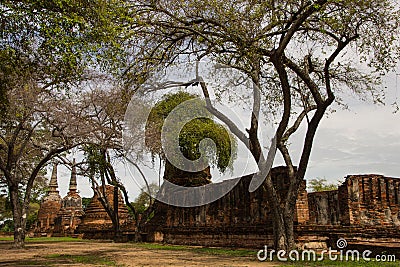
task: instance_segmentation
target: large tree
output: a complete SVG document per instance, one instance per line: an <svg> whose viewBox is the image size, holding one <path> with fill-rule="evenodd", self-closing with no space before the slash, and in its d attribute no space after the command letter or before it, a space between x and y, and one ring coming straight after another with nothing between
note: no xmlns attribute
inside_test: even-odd
<svg viewBox="0 0 400 267"><path fill-rule="evenodd" d="M63 94L50 92L38 87L34 83L24 82L19 87L15 86L7 92L8 105L7 110L0 120L0 169L7 187L13 214L14 230L14 242L16 247L21 247L24 243L26 224L29 213L29 206L32 196L35 197L35 181L41 177L43 169L52 158L82 143L92 131L82 123L80 110L71 109L72 104Z"/></svg>
<svg viewBox="0 0 400 267"><path fill-rule="evenodd" d="M85 143L78 148L84 153L84 159L79 165L82 174L89 178L94 192L100 202L112 221L115 241L121 241L121 236L120 221L118 207L118 200L121 191L126 204L131 209L136 220L137 229L140 228L141 221L136 210L129 201L127 190L119 178L114 165L124 159L124 155L122 147L122 135L123 123L125 111L130 99L132 92L113 83L111 77L106 76L96 79L91 82L92 90L85 92L79 92L76 97L80 101L76 101L77 110L83 110L80 116L82 119L81 124L85 125L91 129L91 133L85 137ZM107 197L106 186L113 185L113 195L112 199ZM139 236L139 232L137 232L137 239Z"/></svg>
<svg viewBox="0 0 400 267"><path fill-rule="evenodd" d="M235 68L245 73L261 91L254 90L251 124L247 133L241 129L235 128L232 122L222 116L208 103L208 109L227 124L243 143L247 144L259 166L261 176L266 177L264 185L268 193L268 200L272 208L275 249L290 250L295 244L293 229L293 220L295 204L300 186L306 172L317 130L320 122L334 101L343 103L340 98L342 92L348 90L365 99L381 100L381 93L379 89L380 77L392 67L398 58L399 26L399 9L396 1L388 0L379 1L375 0L352 1L348 0L303 0L277 1L273 0L261 1L216 1L212 0L164 1L135 1L134 11L141 13L140 22L134 25L136 32L140 32L145 39L143 44L148 46L145 52L147 57L159 62L171 62L184 55L197 59L207 57ZM278 192L268 172L268 164L262 152L258 135L260 106L267 105L277 114L278 126L275 135L277 147L287 167L290 182L287 194L283 195ZM301 153L295 156L289 148L290 139L302 124L306 124ZM199 80L205 96L208 96L207 84ZM299 158L298 162L294 162L294 158Z"/></svg>
<svg viewBox="0 0 400 267"><path fill-rule="evenodd" d="M198 186L207 184L211 182L211 176L209 172L209 167L198 171L190 170L186 171L179 168L176 164L178 161L183 166L179 159L181 154L187 159L191 161L200 160L205 160L199 164L205 166L214 165L222 172L230 167L236 154L235 144L229 133L225 127L215 122L209 112L207 112L205 102L196 98L196 95L183 92L178 92L173 94L168 94L151 109L147 122L145 130L145 143L153 155L159 156L165 163L165 168L164 179L181 186ZM179 132L174 128L163 132L173 138L177 136L179 148L169 155L167 155L164 149L168 146L173 146L170 140L162 142L162 130L165 124L166 118L170 115L172 111L176 111L171 122L174 124L180 121L185 121L185 117L192 118L193 114L206 114L201 117L197 117L185 124ZM212 155L210 147L206 145L201 152L200 142L207 137L214 141L217 151ZM179 109L180 104L187 103L191 103ZM201 157L203 153L208 153L207 157ZM205 112L200 112L202 108Z"/></svg>
<svg viewBox="0 0 400 267"><path fill-rule="evenodd" d="M84 128L77 125L73 115L66 105L68 101L68 90L89 77L87 69L112 70L109 66L120 61L118 38L121 21L117 18L122 18L125 10L119 1L36 1L31 0L11 1L0 2L0 36L0 100L2 115L1 119L0 138L0 169L6 180L13 210L13 218L15 226L14 245L21 248L24 244L26 221L32 186L40 170L55 155L75 145L77 140L72 141L71 136L81 132ZM32 166L27 159L33 157L38 160ZM24 188L22 195L18 193L20 188ZM73 128L75 132L69 132Z"/></svg>

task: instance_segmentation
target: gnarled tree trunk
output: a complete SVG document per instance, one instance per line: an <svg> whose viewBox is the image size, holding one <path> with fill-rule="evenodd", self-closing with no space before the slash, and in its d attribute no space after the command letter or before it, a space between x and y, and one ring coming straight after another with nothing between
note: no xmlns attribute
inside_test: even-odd
<svg viewBox="0 0 400 267"><path fill-rule="evenodd" d="M18 190L18 186L9 186L10 199L12 207L13 212L14 230L14 247L17 248L23 248L25 244L26 224L27 213L26 209L24 205L20 199Z"/></svg>

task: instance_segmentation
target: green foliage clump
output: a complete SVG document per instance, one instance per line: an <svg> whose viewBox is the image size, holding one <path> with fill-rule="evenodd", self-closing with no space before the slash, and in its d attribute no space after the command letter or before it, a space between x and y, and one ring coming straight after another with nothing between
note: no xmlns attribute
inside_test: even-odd
<svg viewBox="0 0 400 267"><path fill-rule="evenodd" d="M84 197L82 199L82 205L83 209L86 209L91 202L92 200L92 198L88 198Z"/></svg>
<svg viewBox="0 0 400 267"><path fill-rule="evenodd" d="M309 189L313 192L329 191L338 189L338 184L330 183L329 184L325 178L314 178L316 179L311 179L309 182Z"/></svg>
<svg viewBox="0 0 400 267"><path fill-rule="evenodd" d="M192 161L197 160L201 157L202 152L206 153L208 164L215 166L223 173L231 164L236 154L236 144L231 135L224 126L215 122L212 117L207 111L206 106L204 101L197 98L197 96L184 92L178 92L178 93L166 95L161 101L157 103L151 111L149 117L146 127L146 146L150 149L151 153L160 155L163 159L165 156L162 148L161 139L161 133L165 120L172 111L176 112L178 106L187 101L191 101L189 106L185 106L183 112L178 110L177 117L172 119L183 120L194 117L184 125L179 133L173 132L167 134L172 135L179 135L179 149L183 156ZM200 142L206 138L211 139L214 143L217 150L215 155L211 152L212 142L205 142L204 151L200 151ZM201 114L198 116L193 116L196 114Z"/></svg>
<svg viewBox="0 0 400 267"><path fill-rule="evenodd" d="M142 188L140 194L136 197L135 201L131 203L135 210L138 214L144 214L144 213L151 204L151 197L154 197L157 193L159 189L158 185L154 183L150 183L148 189L146 186ZM133 213L133 212L128 205L128 208L129 212ZM150 192L147 191L151 190L150 191Z"/></svg>

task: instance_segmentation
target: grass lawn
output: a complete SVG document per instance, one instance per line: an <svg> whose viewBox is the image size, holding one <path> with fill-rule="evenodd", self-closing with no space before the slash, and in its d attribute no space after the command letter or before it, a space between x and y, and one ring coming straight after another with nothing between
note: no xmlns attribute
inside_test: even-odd
<svg viewBox="0 0 400 267"><path fill-rule="evenodd" d="M258 250L242 249L232 249L228 248L210 247L185 246L181 245L171 245L155 243L130 243L135 246L148 249L159 250L174 250L189 251L199 253L203 253L213 255L220 255L236 257L242 257L255 256L257 251Z"/></svg>
<svg viewBox="0 0 400 267"><path fill-rule="evenodd" d="M79 242L96 243L95 248L91 253L81 251L78 255L74 252L58 251L49 252L52 254L43 254L40 260L26 261L21 259L20 266L33 265L58 266L57 264L89 264L99 266L119 266L116 261L118 258L109 257L110 255L102 253L105 252L98 248L101 244L108 246L112 244L111 242L104 242L100 243L97 241L66 237L42 237L38 238L26 238L27 243L48 243L49 247L57 248L65 246L57 243ZM239 262L245 262L252 263L248 266L264 263L258 262L257 255L258 249L239 249L212 247L189 246L179 245L174 245L155 243L124 243L114 244L114 248L121 253L129 252L130 250L135 248L144 251L172 251L183 251L202 255L206 258L211 255L221 259L230 258ZM284 262L278 261L275 256L273 264L283 266L347 266L351 267L360 266L368 266L372 267L379 266L385 266L390 267L399 266L399 260L396 262L378 262L373 260L369 261L339 261L331 261L326 258L322 261L294 261ZM14 239L11 237L0 237L0 241L6 241L10 242ZM173 259L174 256L164 253L165 257ZM91 245L82 244L80 247L91 246ZM269 261L265 262L266 266ZM73 245L78 247L78 244Z"/></svg>
<svg viewBox="0 0 400 267"><path fill-rule="evenodd" d="M60 261L65 261L71 263L90 264L104 266L117 266L116 262L112 260L105 257L101 257L98 255L80 255L60 254L50 254L43 257L49 259L49 263L50 263L55 260L59 262Z"/></svg>

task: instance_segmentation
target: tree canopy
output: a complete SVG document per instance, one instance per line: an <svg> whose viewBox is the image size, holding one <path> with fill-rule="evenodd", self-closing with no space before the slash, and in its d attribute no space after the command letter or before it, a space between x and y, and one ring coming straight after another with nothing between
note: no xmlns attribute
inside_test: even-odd
<svg viewBox="0 0 400 267"><path fill-rule="evenodd" d="M338 189L338 184L330 183L329 184L325 178L314 178L309 181L309 189L313 192L327 191L336 190Z"/></svg>
<svg viewBox="0 0 400 267"><path fill-rule="evenodd" d="M136 1L135 10L141 12L140 22L134 25L136 30L146 38L148 46L145 53L154 55L154 59L168 63L184 58L193 59L209 58L237 69L248 75L261 92L253 89L253 110L250 127L247 132L236 130L235 135L241 136L240 140L248 144L260 170L259 177L266 177L265 185L269 202L272 208L275 248L287 251L294 247L293 216L298 190L305 175L319 124L334 102L343 104L342 95L348 93L356 95L362 99L370 99L374 102L382 102L383 94L380 85L382 75L393 68L399 58L400 14L398 2L394 0L377 1L373 0L358 1L344 0L317 0L313 1L293 0L282 2L272 0L262 1L234 1L194 0L184 1L173 0L169 1ZM275 134L276 146L286 165L290 182L289 189L283 197L279 196L269 174L268 160L264 157L258 134L258 118L263 105L269 107L278 120ZM299 129L302 124L307 124L300 152L292 152L289 147L291 138ZM228 125L233 123L214 112L214 115ZM208 96L208 87L202 82L203 95ZM213 112L213 107L208 104L207 108Z"/></svg>
<svg viewBox="0 0 400 267"><path fill-rule="evenodd" d="M27 0L19 1L7 0L0 3L0 33L1 37L0 46L0 88L3 111L7 100L4 93L15 86L21 76L28 80L36 82L41 88L50 88L61 87L66 88L70 85L77 85L79 81L86 79L87 66L97 70L104 69L112 70L118 63L125 62L122 58L124 54L120 44L120 38L123 18L126 10L122 1L104 1L100 0L92 1L72 1L68 0L56 1L45 1Z"/></svg>
<svg viewBox="0 0 400 267"><path fill-rule="evenodd" d="M26 220L29 210L32 187L39 172L53 157L79 144L88 132L84 128L82 114L73 109L76 102L69 97L70 89L82 85L82 81L91 79L93 72L117 72L125 54L121 49L121 30L125 13L124 2L115 0L109 1L74 1L70 0L50 1L23 0L18 1L5 0L0 2L0 109L2 113L0 118L0 169L5 178L10 196L15 227L14 238L15 246L21 248L24 244ZM23 193L18 191L24 187ZM72 140L72 136L78 138Z"/></svg>
<svg viewBox="0 0 400 267"><path fill-rule="evenodd" d="M212 151L206 146L205 151L200 151L200 141L206 138L210 138L215 143L217 150L216 155L208 155L209 164L213 164L222 172L231 165L236 153L235 144L230 134L225 127L215 122L210 115L210 117L195 118L184 125L180 132L172 132L167 134L179 137L179 145L180 150L185 157L190 160L195 160L199 159L202 152ZM162 146L161 133L164 122L170 113L180 104L186 101L196 99L196 96L185 92L180 92L173 94L168 94L151 109L146 127L146 145L153 154L157 154L164 158L164 154ZM189 109L179 113L179 120L183 119L182 116L191 116L195 111L198 112L200 108L206 111L205 102L199 99L191 103Z"/></svg>

